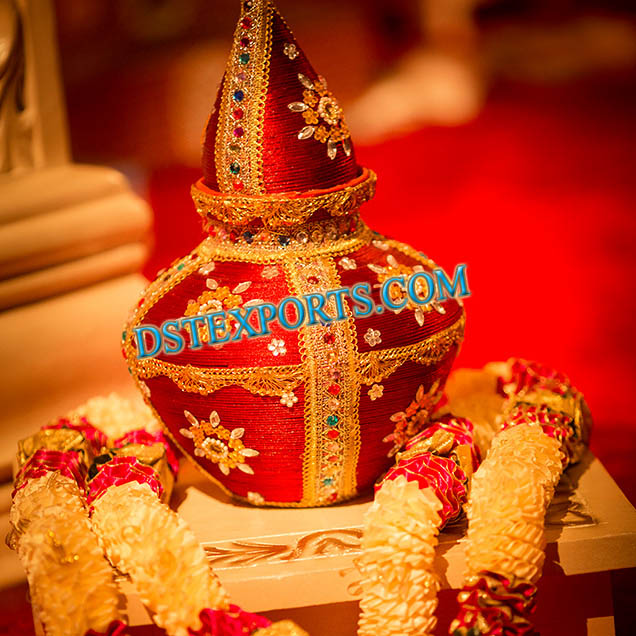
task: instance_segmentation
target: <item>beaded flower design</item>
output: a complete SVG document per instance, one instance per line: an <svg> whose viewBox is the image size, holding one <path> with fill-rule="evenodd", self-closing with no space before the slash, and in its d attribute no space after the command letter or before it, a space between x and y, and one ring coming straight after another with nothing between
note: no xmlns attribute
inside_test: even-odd
<svg viewBox="0 0 636 636"><path fill-rule="evenodd" d="M403 447L405 443L424 428L433 414L441 405L444 393L440 389L440 383L438 379L430 388L428 392L424 392L424 386L420 385L416 393L415 399L410 403L406 410L393 414L390 419L395 423L394 431L383 439L384 443L392 442L393 446L387 456L392 457Z"/></svg>
<svg viewBox="0 0 636 636"><path fill-rule="evenodd" d="M441 314L445 314L447 310L438 302L433 300L425 305L420 305L413 302L407 294L406 290L394 284L389 287L389 295L395 304L399 304L406 299L406 304L401 308L393 311L398 315L404 307L413 310L415 319L420 326L424 325L425 317L425 313L434 309ZM425 271L422 265L417 265L410 267L400 262L390 253L386 258L387 264L386 266L379 265L374 263L368 265L369 269L376 274L379 282L375 287L380 288L384 282L390 278L397 276L402 276L406 279L415 273ZM426 283L420 279L415 282L416 293L421 297L428 297L428 291Z"/></svg>
<svg viewBox="0 0 636 636"><path fill-rule="evenodd" d="M326 80L320 76L315 82L300 72L297 77L304 88L303 95L303 101L298 101L288 104L288 108L293 112L301 112L306 124L298 133L298 139L303 140L313 138L322 143L327 143L327 155L333 160L336 156L338 149L337 144L341 142L345 154L350 157L352 149L349 130L344 120L343 111L333 94L328 90Z"/></svg>
<svg viewBox="0 0 636 636"><path fill-rule="evenodd" d="M180 429L180 433L185 437L193 440L195 448L194 454L199 457L204 457L218 466L224 475L229 475L231 469L236 468L247 474L254 474L253 468L246 463L246 458L259 456L259 451L245 447L242 440L245 430L241 428L235 428L231 431L220 425L220 417L216 411L212 411L208 420L199 420L186 409L184 415L190 426Z"/></svg>

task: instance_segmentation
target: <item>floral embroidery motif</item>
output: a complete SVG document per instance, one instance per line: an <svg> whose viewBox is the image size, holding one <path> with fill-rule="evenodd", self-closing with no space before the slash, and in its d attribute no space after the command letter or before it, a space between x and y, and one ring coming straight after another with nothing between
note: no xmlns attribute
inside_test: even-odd
<svg viewBox="0 0 636 636"><path fill-rule="evenodd" d="M338 263L342 269L347 270L353 270L357 268L357 265L354 259L345 256L341 258L338 262Z"/></svg>
<svg viewBox="0 0 636 636"><path fill-rule="evenodd" d="M379 330L375 330L370 327L365 334L364 339L371 348L381 343L381 333Z"/></svg>
<svg viewBox="0 0 636 636"><path fill-rule="evenodd" d="M407 295L407 291L397 284L392 284L389 289L389 294L393 303L400 304L405 300L407 301L402 308L393 311L398 314L405 308L412 309L415 319L419 326L423 326L426 313L434 309L441 314L445 314L447 310L438 302L433 300L425 305L417 304ZM386 256L387 266L372 263L367 267L376 274L379 282L375 287L380 288L385 281L392 277L402 276L406 279L415 273L425 271L424 267L418 264L412 267L398 262L394 255L390 254ZM426 298L429 294L428 285L420 278L415 283L415 290L419 297Z"/></svg>
<svg viewBox="0 0 636 636"><path fill-rule="evenodd" d="M272 279L278 276L280 272L279 268L275 265L268 265L262 269L261 274L262 278L267 279Z"/></svg>
<svg viewBox="0 0 636 636"><path fill-rule="evenodd" d="M291 60L293 60L297 57L299 53L297 48L295 44L291 43L285 43L283 47L283 51L286 56Z"/></svg>
<svg viewBox="0 0 636 636"><path fill-rule="evenodd" d="M286 354L286 348L284 340L274 338L269 344L268 347L269 351L275 356L282 356Z"/></svg>
<svg viewBox="0 0 636 636"><path fill-rule="evenodd" d="M231 469L236 468L247 474L254 474L253 468L246 463L246 458L259 456L259 451L245 447L241 439L246 431L242 428L236 428L231 431L220 425L220 417L216 411L212 411L208 420L198 420L190 411L184 410L184 416L189 424L189 428L181 428L180 433L185 437L193 440L195 448L194 453L197 457L204 457L218 466L224 475L229 475Z"/></svg>
<svg viewBox="0 0 636 636"><path fill-rule="evenodd" d="M287 392L283 392L281 397L280 402L282 405L292 408L294 404L298 402L298 398L292 391Z"/></svg>
<svg viewBox="0 0 636 636"><path fill-rule="evenodd" d="M371 400L374 401L382 397L384 388L382 384L373 384L371 388L369 389L368 394Z"/></svg>
<svg viewBox="0 0 636 636"><path fill-rule="evenodd" d="M326 80L320 76L314 81L303 74L299 74L298 78L305 89L303 93L303 101L293 102L287 105L291 111L301 113L307 125L298 132L298 139L303 140L313 138L322 143L326 143L328 157L333 160L337 154L337 143L342 142L344 154L350 157L352 150L350 134L344 119L343 111L333 94L328 90Z"/></svg>
<svg viewBox="0 0 636 636"><path fill-rule="evenodd" d="M251 282L240 283L232 291L226 286L220 286L216 280L212 279L206 279L206 285L209 291L205 291L195 300L190 300L184 313L185 316L191 316L236 308L241 306L244 301L239 294L250 286Z"/></svg>
<svg viewBox="0 0 636 636"><path fill-rule="evenodd" d="M424 392L424 386L420 385L416 393L415 399L410 404L405 411L395 413L390 418L395 424L394 432L384 438L383 442L393 442L393 446L387 456L392 457L403 447L405 443L425 427L431 417L440 406L443 398L443 393L440 389L440 381L438 380L430 386L429 392Z"/></svg>

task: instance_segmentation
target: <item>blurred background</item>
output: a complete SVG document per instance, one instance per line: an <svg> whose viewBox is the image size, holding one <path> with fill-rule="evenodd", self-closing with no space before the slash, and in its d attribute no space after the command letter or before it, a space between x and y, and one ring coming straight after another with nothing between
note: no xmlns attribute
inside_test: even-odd
<svg viewBox="0 0 636 636"><path fill-rule="evenodd" d="M636 287L636 4L629 0L278 0L278 5L317 71L326 77L345 110L360 162L378 173L378 194L362 211L371 228L418 247L448 269L465 261L473 297L467 300L467 334L457 366L478 366L514 355L539 360L566 372L586 397L596 421L592 447L632 503L636 503L635 330ZM198 178L201 135L223 72L238 11L238 0L54 0L72 155L75 162L111 165L126 174L137 193L152 206L154 244L142 272L149 278L204 238L189 195L190 185ZM631 590L626 578L619 590L626 600Z"/></svg>

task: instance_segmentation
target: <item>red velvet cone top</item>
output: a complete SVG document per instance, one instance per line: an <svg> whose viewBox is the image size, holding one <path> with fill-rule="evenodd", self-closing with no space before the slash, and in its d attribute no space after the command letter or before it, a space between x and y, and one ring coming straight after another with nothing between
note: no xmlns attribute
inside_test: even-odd
<svg viewBox="0 0 636 636"><path fill-rule="evenodd" d="M273 3L266 0L249 0L241 3L241 15L238 22L227 67L205 133L202 164L204 185L216 192L256 195L279 193L301 193L313 190L333 188L347 183L362 172L356 163L352 141L340 105L328 88L326 80L317 74Z"/></svg>

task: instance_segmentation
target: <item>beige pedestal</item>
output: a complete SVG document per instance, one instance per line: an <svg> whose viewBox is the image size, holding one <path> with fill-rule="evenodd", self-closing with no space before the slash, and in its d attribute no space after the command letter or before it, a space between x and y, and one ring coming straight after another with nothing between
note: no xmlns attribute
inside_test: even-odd
<svg viewBox="0 0 636 636"><path fill-rule="evenodd" d="M360 590L355 560L359 554L363 515L369 504L370 498L334 507L301 510L254 508L232 502L190 465L185 464L172 501L203 544L213 567L235 602L250 611L265 613L272 618L290 617L309 630L312 636L349 636L355 634ZM537 624L543 636L565 634L614 635L612 600L608 574L611 570L636 566L636 513L599 461L590 454L564 476L547 517L547 555L544 576L540 584ZM439 613L439 634L444 633L455 609L453 588L461 587L465 559L463 538L466 525L459 523L441 533L436 563L442 586ZM148 626L138 634L154 634L149 617L128 583L121 581L128 594L131 625ZM565 623L573 629L564 632Z"/></svg>

